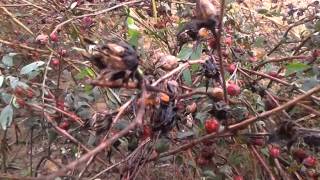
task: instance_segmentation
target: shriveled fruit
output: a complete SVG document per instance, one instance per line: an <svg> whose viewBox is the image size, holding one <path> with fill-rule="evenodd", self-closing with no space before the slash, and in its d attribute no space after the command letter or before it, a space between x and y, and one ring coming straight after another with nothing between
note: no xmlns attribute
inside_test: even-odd
<svg viewBox="0 0 320 180"><path fill-rule="evenodd" d="M186 107L186 111L189 113L193 113L196 112L197 108L197 104L194 102L191 103L191 104Z"/></svg>
<svg viewBox="0 0 320 180"><path fill-rule="evenodd" d="M269 155L274 158L278 158L280 155L281 151L279 147L274 146L274 147L269 148Z"/></svg>
<svg viewBox="0 0 320 180"><path fill-rule="evenodd" d="M224 97L224 93L222 88L216 87L212 89L212 95L215 101L216 100L218 101L223 100Z"/></svg>
<svg viewBox="0 0 320 180"><path fill-rule="evenodd" d="M293 158L294 158L300 162L302 162L306 157L307 159L308 155L305 150L304 150L300 148L298 149L294 149L292 153Z"/></svg>
<svg viewBox="0 0 320 180"><path fill-rule="evenodd" d="M142 139L145 139L151 136L152 132L152 128L151 130L150 126L144 125L143 128L143 134Z"/></svg>
<svg viewBox="0 0 320 180"><path fill-rule="evenodd" d="M227 93L231 96L238 96L241 92L241 91L240 87L236 84L232 84L234 83L230 84L227 86Z"/></svg>
<svg viewBox="0 0 320 180"><path fill-rule="evenodd" d="M178 66L178 60L180 60L176 57L171 55L165 55L161 57L157 66L162 68L163 70L168 71L172 70Z"/></svg>
<svg viewBox="0 0 320 180"><path fill-rule="evenodd" d="M219 121L218 121L214 118L210 118L212 119L207 119L205 122L205 128L207 133L211 133L216 132L218 131L220 126Z"/></svg>
<svg viewBox="0 0 320 180"><path fill-rule="evenodd" d="M232 45L232 41L233 41L231 36L229 36L225 38L225 43L227 46L231 46Z"/></svg>
<svg viewBox="0 0 320 180"><path fill-rule="evenodd" d="M160 97L161 102L165 103L169 103L170 97L166 94L161 92L159 95Z"/></svg>
<svg viewBox="0 0 320 180"><path fill-rule="evenodd" d="M252 138L251 140L250 138L250 142L249 140L250 144L258 146L262 146L265 145L265 139L263 138Z"/></svg>
<svg viewBox="0 0 320 180"><path fill-rule="evenodd" d="M200 156L196 159L196 163L200 166L203 166L208 165L210 161L205 158L201 156Z"/></svg>
<svg viewBox="0 0 320 180"><path fill-rule="evenodd" d="M69 122L65 121L64 121L60 123L59 126L61 129L68 130L70 126Z"/></svg>
<svg viewBox="0 0 320 180"><path fill-rule="evenodd" d="M236 64L230 64L227 66L227 70L229 73L233 73L234 72L236 68Z"/></svg>
<svg viewBox="0 0 320 180"><path fill-rule="evenodd" d="M269 71L268 74L269 75L276 78L279 77L277 72L275 71Z"/></svg>

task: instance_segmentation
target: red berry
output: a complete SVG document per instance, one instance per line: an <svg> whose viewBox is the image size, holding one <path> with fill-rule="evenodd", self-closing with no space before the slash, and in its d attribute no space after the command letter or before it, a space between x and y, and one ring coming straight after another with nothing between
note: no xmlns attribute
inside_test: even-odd
<svg viewBox="0 0 320 180"><path fill-rule="evenodd" d="M23 95L25 90L24 89L20 87L16 87L14 91L16 95L20 96Z"/></svg>
<svg viewBox="0 0 320 180"><path fill-rule="evenodd" d="M145 139L151 136L152 132L152 130L149 126L145 125L144 124L143 131L143 135L142 139Z"/></svg>
<svg viewBox="0 0 320 180"><path fill-rule="evenodd" d="M231 46L232 44L232 38L233 37L229 36L225 38L225 43L227 46Z"/></svg>
<svg viewBox="0 0 320 180"><path fill-rule="evenodd" d="M316 58L320 57L320 49L315 49L317 50L314 50L312 54L314 58Z"/></svg>
<svg viewBox="0 0 320 180"><path fill-rule="evenodd" d="M306 150L300 149L297 149L293 150L293 155L292 153L293 157L294 158L300 162L304 161L302 160L308 157L308 154L304 151Z"/></svg>
<svg viewBox="0 0 320 180"><path fill-rule="evenodd" d="M276 146L269 148L269 152L270 156L274 158L278 158L280 155L281 151L279 147L274 147Z"/></svg>
<svg viewBox="0 0 320 180"><path fill-rule="evenodd" d="M29 89L28 89L26 93L26 94L28 98L32 98L34 95L33 91Z"/></svg>
<svg viewBox="0 0 320 180"><path fill-rule="evenodd" d="M50 34L50 40L56 42L58 41L58 36L56 32L54 32Z"/></svg>
<svg viewBox="0 0 320 180"><path fill-rule="evenodd" d="M217 42L215 38L212 38L208 39L208 45L211 49L215 49L217 46Z"/></svg>
<svg viewBox="0 0 320 180"><path fill-rule="evenodd" d="M60 60L56 58L54 58L52 59L52 63L54 66L58 66L60 64Z"/></svg>
<svg viewBox="0 0 320 180"><path fill-rule="evenodd" d="M227 66L227 70L229 73L233 73L235 71L236 67L236 65L234 64L230 64Z"/></svg>
<svg viewBox="0 0 320 180"><path fill-rule="evenodd" d="M58 52L60 56L66 56L67 52L65 49L60 49Z"/></svg>
<svg viewBox="0 0 320 180"><path fill-rule="evenodd" d="M69 122L65 121L64 121L60 123L59 126L61 129L68 130L70 126Z"/></svg>
<svg viewBox="0 0 320 180"><path fill-rule="evenodd" d="M235 176L234 175L233 180L244 180L243 176L239 175Z"/></svg>
<svg viewBox="0 0 320 180"><path fill-rule="evenodd" d="M87 16L88 17L84 17L81 22L83 23L81 24L85 27L90 27L94 22L92 18Z"/></svg>
<svg viewBox="0 0 320 180"><path fill-rule="evenodd" d="M60 110L64 110L64 101L62 100L57 100L56 103L56 107L60 109Z"/></svg>
<svg viewBox="0 0 320 180"><path fill-rule="evenodd" d="M219 129L220 124L219 123L215 118L211 118L213 119L209 119L205 121L205 128L208 134L209 133L217 132Z"/></svg>
<svg viewBox="0 0 320 180"><path fill-rule="evenodd" d="M314 167L316 165L317 161L317 159L313 156L309 156L305 158L304 159L302 163L306 166L310 167Z"/></svg>
<svg viewBox="0 0 320 180"><path fill-rule="evenodd" d="M25 104L25 100L21 98L17 98L16 101L20 107L24 107L26 103Z"/></svg>
<svg viewBox="0 0 320 180"><path fill-rule="evenodd" d="M230 84L227 86L227 93L231 96L238 96L241 92L241 91L240 87L236 84L232 84L234 83Z"/></svg>
<svg viewBox="0 0 320 180"><path fill-rule="evenodd" d="M278 76L278 73L275 71L269 71L268 74L269 76L276 77Z"/></svg>
<svg viewBox="0 0 320 180"><path fill-rule="evenodd" d="M210 161L201 156L196 159L196 163L200 166L204 166L209 164L210 162Z"/></svg>
<svg viewBox="0 0 320 180"><path fill-rule="evenodd" d="M253 56L249 58L249 61L252 62L256 62L257 61L257 57L255 56Z"/></svg>
<svg viewBox="0 0 320 180"><path fill-rule="evenodd" d="M254 138L250 140L250 144L258 146L263 146L265 144L265 140L262 138Z"/></svg>

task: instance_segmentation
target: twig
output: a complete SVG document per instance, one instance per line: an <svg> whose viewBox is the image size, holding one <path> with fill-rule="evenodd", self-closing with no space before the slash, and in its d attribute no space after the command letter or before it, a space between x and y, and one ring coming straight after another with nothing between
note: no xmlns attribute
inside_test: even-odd
<svg viewBox="0 0 320 180"><path fill-rule="evenodd" d="M135 0L133 1L132 1L121 3L112 7L102 10L92 13L88 14L80 15L81 16L76 16L61 23L56 26L52 32L53 33L55 32L63 26L68 23L72 21L86 17L93 16L95 16L106 13L110 11L126 5L137 3L142 1L144 0Z"/></svg>
<svg viewBox="0 0 320 180"><path fill-rule="evenodd" d="M254 68L252 69L257 70L259 69L266 64L274 62L280 62L292 60L299 59L306 59L310 56L289 56L291 57L287 57L277 58L271 59L264 61L259 64Z"/></svg>
<svg viewBox="0 0 320 180"><path fill-rule="evenodd" d="M40 49L27 46L28 45L19 44L15 44L11 42L3 40L4 39L0 39L0 43L1 43L11 46L18 46L18 47L32 51L35 51L43 53L50 53L50 51Z"/></svg>
<svg viewBox="0 0 320 180"><path fill-rule="evenodd" d="M225 5L225 0L221 0L220 3L221 4L220 9L219 24L217 38L217 45L218 57L220 69L219 69L221 74L222 84L224 95L224 99L226 103L228 103L228 99L226 85L224 69L223 64L221 45L221 38L223 30L223 20Z"/></svg>
<svg viewBox="0 0 320 180"><path fill-rule="evenodd" d="M202 64L206 61L202 60L192 60L194 61L189 61L179 65L179 66L168 73L161 77L155 82L150 86L155 86L161 82L162 81L166 79L167 79L172 76L176 73L188 67L193 64Z"/></svg>
<svg viewBox="0 0 320 180"><path fill-rule="evenodd" d="M307 92L307 93L297 97L294 99L290 101L269 111L266 111L258 115L258 116L247 119L239 123L231 125L229 127L230 130L235 130L239 128L243 127L256 121L259 119L269 116L289 107L298 103L299 101L308 97L315 93L319 92L320 90L320 85L318 85Z"/></svg>
<svg viewBox="0 0 320 180"><path fill-rule="evenodd" d="M12 18L12 20L20 26L30 34L33 36L34 34L32 31L21 22L16 18L15 17L11 12L6 9L8 8L1 6L4 4L0 3L0 8L8 15Z"/></svg>
<svg viewBox="0 0 320 180"><path fill-rule="evenodd" d="M250 149L251 149L253 153L257 158L263 167L268 173L270 179L272 180L276 180L276 179L270 168L266 163L264 159L261 157L260 153L258 153L254 146L250 145Z"/></svg>

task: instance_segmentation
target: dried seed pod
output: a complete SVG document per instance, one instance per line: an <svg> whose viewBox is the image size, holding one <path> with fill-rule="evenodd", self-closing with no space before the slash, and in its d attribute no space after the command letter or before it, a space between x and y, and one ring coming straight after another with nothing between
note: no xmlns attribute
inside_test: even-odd
<svg viewBox="0 0 320 180"><path fill-rule="evenodd" d="M213 19L217 21L220 13L220 3L216 0L197 0L196 3L196 12L197 18L204 20Z"/></svg>

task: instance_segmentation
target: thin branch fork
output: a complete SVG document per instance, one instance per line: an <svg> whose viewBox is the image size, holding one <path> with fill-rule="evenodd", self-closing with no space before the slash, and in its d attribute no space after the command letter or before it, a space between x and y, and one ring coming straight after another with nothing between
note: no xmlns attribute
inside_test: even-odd
<svg viewBox="0 0 320 180"><path fill-rule="evenodd" d="M231 135L234 133L229 133L234 131L250 124L258 120L259 119L264 118L279 112L291 106L296 104L303 99L304 99L310 96L315 93L320 92L320 85L308 91L307 93L300 96L280 106L269 111L264 112L255 117L250 118L243 121L239 123L231 125L228 126L228 130L224 132L219 133L212 133L191 141L190 142L183 145L170 151L161 154L157 157L154 157L149 160L154 160L158 158L159 157L164 157L175 154L193 147L194 146L209 139L211 139L219 137L227 136L231 134Z"/></svg>

